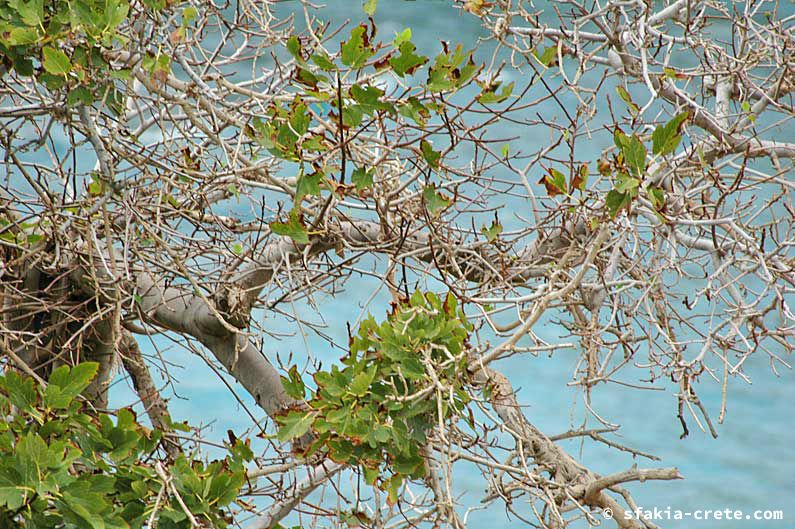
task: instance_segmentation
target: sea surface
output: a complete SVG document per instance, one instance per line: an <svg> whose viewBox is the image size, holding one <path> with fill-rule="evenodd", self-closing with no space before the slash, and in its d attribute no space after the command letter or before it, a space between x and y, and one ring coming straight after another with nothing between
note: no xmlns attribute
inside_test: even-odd
<svg viewBox="0 0 795 529"><path fill-rule="evenodd" d="M689 420L690 435L681 440L674 386L661 385L662 391L641 391L617 385L602 385L594 392L592 406L605 418L621 425L619 442L660 457L660 463L638 460L623 452L576 441L564 443L565 448L587 467L604 474L625 470L637 463L641 468L677 466L685 480L628 485L641 508L691 512L698 510L784 510L784 521L700 521L687 518L683 521L656 520L664 528L723 529L767 529L795 527L795 465L792 446L795 439L795 372L781 367L775 375L767 358L759 353L746 361L745 372L751 383L730 379L728 409L724 423L716 426L720 437L714 439ZM172 364L170 371L176 377L170 407L175 419L206 426L206 438L221 442L229 428L240 434L251 426L250 418L205 362L166 339L159 338L153 343L140 339L144 352L155 355L155 345ZM509 376L531 421L549 435L579 427L585 409L578 389L567 386L576 364L578 351L570 348L550 356L520 356L498 362L497 367ZM430 54L440 49L440 39L470 47L487 35L476 19L451 8L448 1L380 0L376 17L383 39L409 27L421 51ZM340 343L346 343L346 323L353 323L370 311L380 319L388 308L388 299L384 291L367 301L378 280L366 277L354 278L335 299L322 299L320 316L299 301L294 309L316 322L324 321L327 334ZM325 365L340 357L341 351L330 349L328 342L313 334L296 333L266 340L265 349L268 353L323 360ZM500 505L469 513L468 526L473 529L510 529L526 526L519 520L508 515ZM486 487L473 468L462 467L457 484L462 505L474 505ZM497 124L495 136L515 137L510 150L534 151L545 138L507 124ZM358 22L364 18L358 0L333 1L324 10L329 20ZM719 413L721 384L705 380L698 393L713 418ZM296 329L295 324L284 317L258 312L262 327L275 332ZM541 338L554 342L564 331L549 319L540 321L535 330ZM114 387L113 399L119 406L135 398L121 378ZM596 156L610 138L597 138L590 151L581 144L580 157ZM560 114L558 107L544 104L533 110L548 118ZM298 8L299 2L280 2L276 9L283 12ZM238 386L238 394L256 415L256 409Z"/></svg>

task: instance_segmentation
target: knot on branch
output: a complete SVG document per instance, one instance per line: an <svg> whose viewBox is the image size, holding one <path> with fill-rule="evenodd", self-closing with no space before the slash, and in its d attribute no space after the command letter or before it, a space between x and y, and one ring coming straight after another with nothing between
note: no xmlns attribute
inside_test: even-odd
<svg viewBox="0 0 795 529"><path fill-rule="evenodd" d="M234 284L222 286L213 297L218 311L227 322L238 329L245 329L248 325L250 317L251 305L251 301L248 296L246 290Z"/></svg>
<svg viewBox="0 0 795 529"><path fill-rule="evenodd" d="M507 16L502 16L497 18L494 24L493 28L493 32L496 38L501 40L507 34L509 27L509 21Z"/></svg>

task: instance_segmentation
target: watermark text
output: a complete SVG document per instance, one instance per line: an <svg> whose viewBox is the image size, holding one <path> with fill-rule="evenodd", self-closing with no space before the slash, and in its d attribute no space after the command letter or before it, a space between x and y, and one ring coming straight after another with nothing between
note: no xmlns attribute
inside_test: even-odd
<svg viewBox="0 0 795 529"><path fill-rule="evenodd" d="M730 520L779 521L784 519L784 510L761 510L747 511L729 508L682 510L669 507L639 508L625 511L617 516L610 508L602 510L602 514L605 519L611 519L618 517L628 520L640 520L644 519L650 521L685 520L705 521L710 520Z"/></svg>

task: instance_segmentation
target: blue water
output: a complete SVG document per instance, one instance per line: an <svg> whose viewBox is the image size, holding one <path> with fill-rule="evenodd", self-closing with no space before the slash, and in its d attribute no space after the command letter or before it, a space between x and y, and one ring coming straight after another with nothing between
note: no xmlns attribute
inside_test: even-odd
<svg viewBox="0 0 795 529"><path fill-rule="evenodd" d="M602 385L594 390L592 406L603 417L622 426L616 441L662 458L660 462L644 461L590 442L568 441L562 445L587 467L604 474L627 469L637 462L642 467L678 467L686 480L628 485L639 505L646 509L670 507L684 511L731 508L751 512L758 509L784 509L784 522L658 521L661 527L711 529L730 527L757 529L795 527L795 464L792 460L795 376L791 370L779 368L780 376L773 375L768 360L759 353L745 363L745 372L752 384L730 379L728 411L724 424L718 425L718 440L701 431L689 417L690 436L680 440L681 427L676 417L675 385L659 382L660 391L641 391L615 385ZM177 343L159 337L153 344L141 338L144 353L155 354L155 344L172 365L169 372L177 381L165 393L171 397L170 408L175 419L208 426L204 434L209 440L222 441L228 428L240 434L251 428L251 419L203 360L187 352ZM550 435L581 426L585 410L578 390L567 386L577 361L578 350L563 350L549 356L520 356L501 361L497 365L520 391L518 400L527 405L525 412L534 424ZM460 15L444 1L409 2L381 0L376 18L381 36L386 39L406 27L412 27L415 42L427 55L439 49L439 39L473 45L477 38L487 35L472 16ZM346 321L352 323L368 312L382 318L389 304L385 291L366 304L379 279L366 276L352 280L334 300L319 298L320 314L297 301L296 310L312 322L324 322L330 342L347 343ZM262 328L274 333L290 332L287 336L265 338L265 352L285 358L291 353L301 366L307 357L328 365L342 354L310 330L304 337L288 317L259 312L255 316ZM498 505L470 514L469 527L479 529L523 527L522 523ZM470 506L478 502L486 485L472 467L461 465L456 479L462 505ZM502 123L493 135L520 138L511 141L511 151L534 151L547 137ZM716 422L721 397L719 384L705 379L698 389L700 397ZM359 1L334 2L325 11L330 20L360 19ZM566 332L548 319L540 321L535 330L541 338L553 342ZM597 136L591 145L580 144L579 157L595 157L611 138ZM134 401L134 396L121 379L116 385L112 396L118 405ZM533 110L549 118L562 115L557 105L544 104ZM229 380L254 416L262 416L243 390ZM297 8L297 2L285 2L276 7L282 12ZM506 213L502 219L508 228L519 222ZM508 209L527 207L512 199ZM375 263L365 263L360 266L376 271Z"/></svg>

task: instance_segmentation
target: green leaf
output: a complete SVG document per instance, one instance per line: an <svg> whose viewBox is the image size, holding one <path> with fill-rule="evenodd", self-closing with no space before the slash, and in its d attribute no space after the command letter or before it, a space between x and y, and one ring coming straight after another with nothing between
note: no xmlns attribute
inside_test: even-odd
<svg viewBox="0 0 795 529"><path fill-rule="evenodd" d="M670 79L682 79L687 77L686 75L679 73L676 69L668 67L664 67L663 70L665 77L669 78Z"/></svg>
<svg viewBox="0 0 795 529"><path fill-rule="evenodd" d="M636 176L641 177L645 176L646 164L646 148L637 136L633 134L628 143L625 144L622 150L627 165L632 169Z"/></svg>
<svg viewBox="0 0 795 529"><path fill-rule="evenodd" d="M43 439L37 434L29 431L25 436L21 438L16 447L16 467L22 478L20 485L35 486L42 477L42 472L47 465L48 457L48 453L47 446Z"/></svg>
<svg viewBox="0 0 795 529"><path fill-rule="evenodd" d="M421 140L420 145L421 151L424 159L430 166L434 168L438 168L441 155L441 151L435 151L429 142L425 140Z"/></svg>
<svg viewBox="0 0 795 529"><path fill-rule="evenodd" d="M365 0L363 5L363 9L365 13L369 16L373 16L375 14L377 6L377 0Z"/></svg>
<svg viewBox="0 0 795 529"><path fill-rule="evenodd" d="M65 75L69 73L71 69L71 63L67 55L61 51L50 47L46 47L42 49L43 57L42 64L46 71L54 75Z"/></svg>
<svg viewBox="0 0 795 529"><path fill-rule="evenodd" d="M116 116L121 116L125 107L125 97L123 93L115 88L112 82L102 86L102 91L100 95L97 99L102 101Z"/></svg>
<svg viewBox="0 0 795 529"><path fill-rule="evenodd" d="M354 395L358 397L364 396L368 391L375 377L378 365L373 365L371 368L358 374L358 375L354 377L348 389Z"/></svg>
<svg viewBox="0 0 795 529"><path fill-rule="evenodd" d="M99 495L84 492L84 495L74 495L66 491L63 495L64 502L73 513L86 522L91 529L107 529L102 516L96 512L92 512L99 506L95 498Z"/></svg>
<svg viewBox="0 0 795 529"><path fill-rule="evenodd" d="M428 211L435 216L451 204L451 200L436 191L436 187L432 184L425 187L423 191L423 200Z"/></svg>
<svg viewBox="0 0 795 529"><path fill-rule="evenodd" d="M163 10L166 6L166 0L144 0L144 5L150 9L156 12Z"/></svg>
<svg viewBox="0 0 795 529"><path fill-rule="evenodd" d="M350 127L357 127L361 122L363 118L363 114L361 106L357 105L349 105L344 107L343 112L343 122L345 126Z"/></svg>
<svg viewBox="0 0 795 529"><path fill-rule="evenodd" d="M572 174L572 178L570 182L569 189L570 194L576 189L584 192L586 188L589 174L589 163L582 163L578 171L577 171Z"/></svg>
<svg viewBox="0 0 795 529"><path fill-rule="evenodd" d="M499 94L495 91L500 87L499 83L487 90L485 88L476 99L482 104L493 104L500 103L506 100L512 93L515 83L513 81L507 85L503 86Z"/></svg>
<svg viewBox="0 0 795 529"><path fill-rule="evenodd" d="M397 32L392 44L397 48L399 48L401 44L405 43L410 41L412 37L412 30L409 28L405 28L402 32L398 33Z"/></svg>
<svg viewBox="0 0 795 529"><path fill-rule="evenodd" d="M619 150L624 150L625 146L629 145L629 138L620 128L616 128L614 132L614 143Z"/></svg>
<svg viewBox="0 0 795 529"><path fill-rule="evenodd" d="M427 85L428 91L437 92L460 88L466 84L474 77L478 70L473 60L471 51L465 53L460 43L453 53L442 53L436 56L433 66L429 70L429 75Z"/></svg>
<svg viewBox="0 0 795 529"><path fill-rule="evenodd" d="M648 195L654 209L658 211L662 210L665 204L665 198L664 189L657 187L651 186L647 188Z"/></svg>
<svg viewBox="0 0 795 529"><path fill-rule="evenodd" d="M96 362L83 362L70 369L68 366L62 366L54 370L49 379L49 383L57 385L63 390L64 394L75 397L86 389L98 372L99 364Z"/></svg>
<svg viewBox="0 0 795 529"><path fill-rule="evenodd" d="M400 115L413 120L420 126L424 126L427 120L430 116L430 113L427 107L422 104L416 97L412 96L406 102L406 103L398 107L398 112Z"/></svg>
<svg viewBox="0 0 795 529"><path fill-rule="evenodd" d="M182 27L186 27L192 23L198 16L198 12L196 8L192 6L188 6L182 10L182 21L181 23Z"/></svg>
<svg viewBox="0 0 795 529"><path fill-rule="evenodd" d="M418 476L424 475L425 471L424 462L421 456L413 450L409 450L408 453L404 453L399 456L394 464L394 468L398 473L407 475Z"/></svg>
<svg viewBox="0 0 795 529"><path fill-rule="evenodd" d="M535 57L543 66L548 67L554 63L557 59L557 46L551 46L544 49L544 51L540 53L536 50L532 51Z"/></svg>
<svg viewBox="0 0 795 529"><path fill-rule="evenodd" d="M0 468L0 507L6 506L9 510L14 511L18 510L25 502L27 495L27 489L19 484L19 478L18 474L10 469L6 469Z"/></svg>
<svg viewBox="0 0 795 529"><path fill-rule="evenodd" d="M287 222L273 222L269 224L272 232L278 235L289 237L297 244L309 244L309 236L308 232L295 209L290 214L289 218Z"/></svg>
<svg viewBox="0 0 795 529"><path fill-rule="evenodd" d="M304 151L313 152L323 152L327 151L327 143L325 139L322 135L312 134L304 139L302 142L301 147Z"/></svg>
<svg viewBox="0 0 795 529"><path fill-rule="evenodd" d="M345 407L337 408L327 413L326 420L332 425L336 427L340 427L347 422L350 418L351 412L351 408L348 406Z"/></svg>
<svg viewBox="0 0 795 529"><path fill-rule="evenodd" d="M65 409L69 407L73 399L69 396L65 394L60 386L53 384L49 384L45 391L44 398L44 404L48 407L54 409Z"/></svg>
<svg viewBox="0 0 795 529"><path fill-rule="evenodd" d="M290 125L293 132L294 137L296 132L299 136L299 137L305 134L308 130L311 123L311 116L308 111L306 105L299 101L293 108L290 117Z"/></svg>
<svg viewBox="0 0 795 529"><path fill-rule="evenodd" d="M282 383L288 395L297 400L303 400L305 397L305 385L299 372L296 366L292 366L288 372L289 378L281 377Z"/></svg>
<svg viewBox="0 0 795 529"><path fill-rule="evenodd" d="M653 147L653 153L656 155L665 155L674 152L677 147L681 137L674 132L673 135L665 125L658 125L652 135Z"/></svg>
<svg viewBox="0 0 795 529"><path fill-rule="evenodd" d="M399 496L399 492L403 482L403 478L401 475L395 474L384 484L384 490L388 493L387 501L390 505L394 505L397 503Z"/></svg>
<svg viewBox="0 0 795 529"><path fill-rule="evenodd" d="M678 146L681 140L680 130L683 124L689 115L689 112L685 111L672 119L669 123L662 125L658 125L655 129L652 135L652 141L653 145L652 150L655 155L666 155L674 152Z"/></svg>
<svg viewBox="0 0 795 529"><path fill-rule="evenodd" d="M401 360L401 368L403 373L407 378L415 380L422 380L427 377L427 374L424 366L418 358L414 357L406 357Z"/></svg>
<svg viewBox="0 0 795 529"><path fill-rule="evenodd" d="M341 463L346 463L351 458L353 451L353 446L349 441L343 440L338 441L331 441L328 443L330 451L330 456L333 461Z"/></svg>
<svg viewBox="0 0 795 529"><path fill-rule="evenodd" d="M385 443L389 441L392 436L389 427L378 424L373 431L373 437L377 442L381 443Z"/></svg>
<svg viewBox="0 0 795 529"><path fill-rule="evenodd" d="M91 176L91 180L88 186L88 192L90 196L100 196L104 194L105 190L105 184L97 172L92 172Z"/></svg>
<svg viewBox="0 0 795 529"><path fill-rule="evenodd" d="M304 196L320 196L320 184L323 178L323 173L319 172L312 173L308 175L303 174L299 176L296 186L296 193L295 200L296 204L299 203Z"/></svg>
<svg viewBox="0 0 795 529"><path fill-rule="evenodd" d="M71 107L79 105L77 104L90 105L93 103L93 97L89 89L83 86L79 86L71 90L70 90L67 96L67 104Z"/></svg>
<svg viewBox="0 0 795 529"><path fill-rule="evenodd" d="M495 220L492 223L490 227L482 226L481 231L486 237L488 242L492 242L503 232L503 227L500 223Z"/></svg>
<svg viewBox="0 0 795 529"><path fill-rule="evenodd" d="M323 70L326 71L333 71L337 70L337 67L331 59L324 51L319 51L311 56L311 61Z"/></svg>
<svg viewBox="0 0 795 529"><path fill-rule="evenodd" d="M369 39L367 35L367 27L364 25L360 25L352 29L350 38L345 42L341 43L341 60L343 64L354 69L361 68L374 53L369 43Z"/></svg>
<svg viewBox="0 0 795 529"><path fill-rule="evenodd" d="M510 145L507 143L502 146L501 151L501 155L503 158L507 158L509 154L510 150Z"/></svg>
<svg viewBox="0 0 795 529"><path fill-rule="evenodd" d="M551 197L561 194L567 194L566 177L562 172L554 168L549 168L547 174L542 177L539 183L544 185L548 195Z"/></svg>
<svg viewBox="0 0 795 529"><path fill-rule="evenodd" d="M689 116L689 111L684 111L676 116L666 125L678 131L680 131L682 126Z"/></svg>
<svg viewBox="0 0 795 529"><path fill-rule="evenodd" d="M619 175L615 189L617 191L620 193L629 193L633 197L637 195L637 189L640 185L640 181L636 178L631 177L624 173Z"/></svg>
<svg viewBox="0 0 795 529"><path fill-rule="evenodd" d="M314 90L318 90L318 85L321 80L321 78L317 76L310 71L302 67L298 67L296 71L296 81Z"/></svg>
<svg viewBox="0 0 795 529"><path fill-rule="evenodd" d="M22 411L27 410L36 403L37 396L34 382L32 378L28 377L23 377L12 371L8 371L4 377L0 377L0 388L4 389L3 393L7 394L11 403Z"/></svg>
<svg viewBox="0 0 795 529"><path fill-rule="evenodd" d="M282 425L277 434L277 439L283 443L293 439L301 437L309 431L315 417L314 412L305 412L292 410L287 416L278 419Z"/></svg>
<svg viewBox="0 0 795 529"><path fill-rule="evenodd" d="M165 53L159 53L157 56L155 61L156 63L155 70L162 70L166 72L170 72L171 68L171 57Z"/></svg>
<svg viewBox="0 0 795 529"><path fill-rule="evenodd" d="M357 191L362 191L373 186L373 169L356 168L352 174L352 182L356 187Z"/></svg>
<svg viewBox="0 0 795 529"><path fill-rule="evenodd" d="M7 31L3 36L3 41L9 45L14 46L22 46L32 44L39 40L39 28L16 27ZM27 72L29 60L24 60L20 58L15 58L15 67L21 71L23 70Z"/></svg>
<svg viewBox="0 0 795 529"><path fill-rule="evenodd" d="M413 75L416 70L428 62L428 57L416 54L416 46L411 42L407 40L401 42L398 46L396 38L396 45L401 55L391 57L389 63L395 73L401 78L408 74ZM410 30L409 30L408 39L411 35Z"/></svg>
<svg viewBox="0 0 795 529"><path fill-rule="evenodd" d="M191 431L191 427L185 422L174 421L171 417L167 415L165 421L169 428L179 431L187 433Z"/></svg>
<svg viewBox="0 0 795 529"><path fill-rule="evenodd" d="M306 64L303 58L301 53L302 49L300 42L297 36L293 35L287 40L286 47L288 51L299 64L304 65Z"/></svg>
<svg viewBox="0 0 795 529"><path fill-rule="evenodd" d="M630 110L633 115L637 115L640 109L634 102L631 97L628 91L622 86L618 85L616 88L616 90L621 99L626 103Z"/></svg>
<svg viewBox="0 0 795 529"><path fill-rule="evenodd" d="M362 87L358 85L352 85L350 88L350 93L354 100L356 100L361 110L366 114L371 115L380 111L385 111L394 112L395 108L393 104L379 100L384 95L384 91L374 86L370 86Z"/></svg>
<svg viewBox="0 0 795 529"><path fill-rule="evenodd" d="M129 6L125 0L106 0L104 8L102 11L104 31L111 31L118 27L126 18L129 10Z"/></svg>
<svg viewBox="0 0 795 529"><path fill-rule="evenodd" d="M8 6L17 12L22 21L25 25L34 27L42 25L44 14L44 4L43 0L33 0L29 1L19 0L9 0L7 3Z"/></svg>
<svg viewBox="0 0 795 529"><path fill-rule="evenodd" d="M380 474L377 468L372 468L365 466L361 468L364 476L365 482L370 485L374 485L376 481Z"/></svg>
<svg viewBox="0 0 795 529"><path fill-rule="evenodd" d="M631 202L631 198L628 194L619 192L615 190L608 191L605 202L611 217L616 218L619 212L624 208L628 208Z"/></svg>

